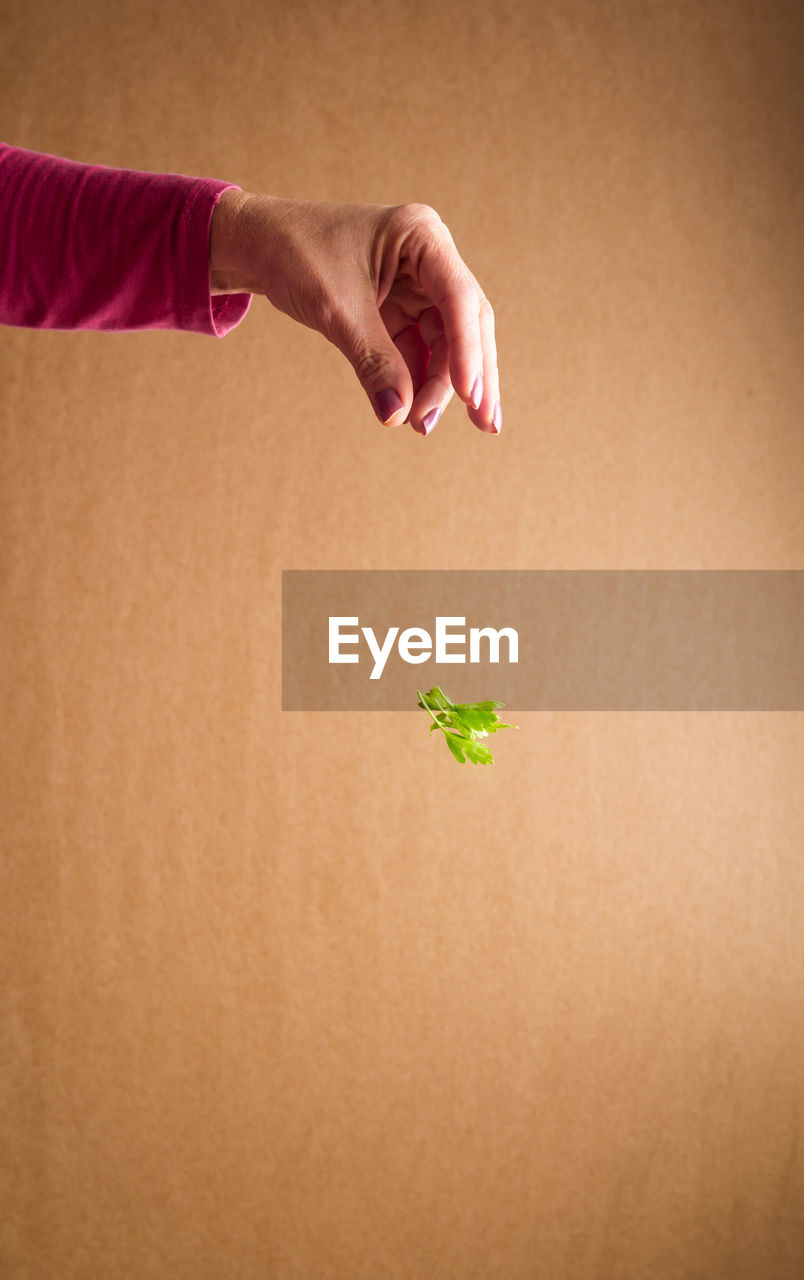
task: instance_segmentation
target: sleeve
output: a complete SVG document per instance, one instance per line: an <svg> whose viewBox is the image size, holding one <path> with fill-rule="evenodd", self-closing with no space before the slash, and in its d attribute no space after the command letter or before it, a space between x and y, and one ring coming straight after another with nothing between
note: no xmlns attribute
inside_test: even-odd
<svg viewBox="0 0 804 1280"><path fill-rule="evenodd" d="M117 331L169 328L223 337L244 318L251 301L251 294L210 295L209 282L209 235L213 211L222 193L236 184L173 174L159 174L82 164L0 143L0 320L2 324L42 328Z"/></svg>

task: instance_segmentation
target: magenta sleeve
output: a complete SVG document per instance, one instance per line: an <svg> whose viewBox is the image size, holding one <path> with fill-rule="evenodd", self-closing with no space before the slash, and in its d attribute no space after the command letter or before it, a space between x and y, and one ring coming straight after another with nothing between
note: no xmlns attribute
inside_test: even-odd
<svg viewBox="0 0 804 1280"><path fill-rule="evenodd" d="M166 328L223 336L241 321L250 305L251 294L211 295L209 283L209 235L213 210L222 193L236 184L173 174L160 174L82 164L0 143L0 323L38 328L119 331Z"/></svg>

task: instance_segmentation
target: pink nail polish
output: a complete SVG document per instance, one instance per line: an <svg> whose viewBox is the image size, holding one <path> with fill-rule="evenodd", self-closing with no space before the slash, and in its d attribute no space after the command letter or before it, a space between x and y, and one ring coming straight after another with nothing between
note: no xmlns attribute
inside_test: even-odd
<svg viewBox="0 0 804 1280"><path fill-rule="evenodd" d="M471 392L471 401L474 408L479 408L482 401L483 393L483 379L479 375L476 379Z"/></svg>
<svg viewBox="0 0 804 1280"><path fill-rule="evenodd" d="M502 418L501 403L497 400L492 417L492 426L495 433L499 434L502 423Z"/></svg>
<svg viewBox="0 0 804 1280"><path fill-rule="evenodd" d="M441 416L441 411L440 407L435 407L426 414L422 420L425 430L425 434L429 434Z"/></svg>
<svg viewBox="0 0 804 1280"><path fill-rule="evenodd" d="M400 398L395 390L391 388L386 388L376 393L375 398L375 403L377 411L381 421L385 424L396 413L403 407L403 402Z"/></svg>

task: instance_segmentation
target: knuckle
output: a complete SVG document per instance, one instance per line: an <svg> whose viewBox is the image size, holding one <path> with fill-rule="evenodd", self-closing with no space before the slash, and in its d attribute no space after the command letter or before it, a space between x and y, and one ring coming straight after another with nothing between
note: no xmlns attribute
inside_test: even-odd
<svg viewBox="0 0 804 1280"><path fill-rule="evenodd" d="M385 367L385 362L382 356L376 351L370 348L361 348L356 353L354 359L354 368L361 383L368 384L374 382Z"/></svg>
<svg viewBox="0 0 804 1280"><path fill-rule="evenodd" d="M439 226L443 225L440 217L436 210L428 204L416 202L411 202L401 206L405 216L410 220L415 222L422 223L428 226Z"/></svg>
<svg viewBox="0 0 804 1280"><path fill-rule="evenodd" d="M453 292L456 298L459 302L467 307L471 306L472 304L477 305L478 291L474 278L462 271L454 281L453 288Z"/></svg>

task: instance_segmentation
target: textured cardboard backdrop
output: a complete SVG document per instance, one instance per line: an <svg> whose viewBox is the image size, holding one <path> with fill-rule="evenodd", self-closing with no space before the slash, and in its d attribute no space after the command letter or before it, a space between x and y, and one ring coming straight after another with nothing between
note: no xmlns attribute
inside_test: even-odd
<svg viewBox="0 0 804 1280"><path fill-rule="evenodd" d="M494 769L459 768L416 714L280 713L280 575L282 568L801 568L804 555L802 300L804 202L801 6L776 0L281 4L1 2L0 136L80 160L227 177L251 189L330 199L431 202L441 213L497 309L505 423L499 441L474 431L454 405L431 438L379 428L341 355L258 300L241 328L221 342L183 334L77 335L3 330L0 446L1 848L0 1277L8 1280L671 1280L792 1280L804 1273L804 859L804 721L801 714L524 714L519 734L500 735Z"/></svg>

